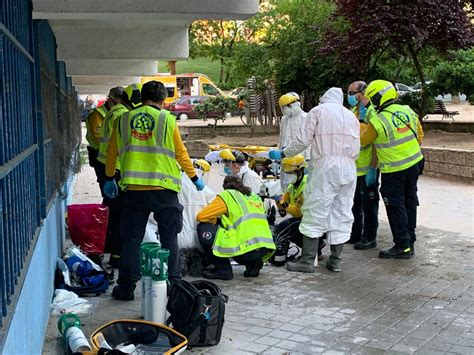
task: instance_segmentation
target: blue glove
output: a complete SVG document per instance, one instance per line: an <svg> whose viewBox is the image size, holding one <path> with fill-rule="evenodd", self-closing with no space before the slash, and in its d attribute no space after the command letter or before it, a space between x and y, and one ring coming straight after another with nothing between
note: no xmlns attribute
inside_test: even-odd
<svg viewBox="0 0 474 355"><path fill-rule="evenodd" d="M281 195L275 195L271 197L274 201L279 202L281 201L282 197Z"/></svg>
<svg viewBox="0 0 474 355"><path fill-rule="evenodd" d="M366 176L365 175L365 180L366 186L371 186L376 184L377 178L377 168L370 168Z"/></svg>
<svg viewBox="0 0 474 355"><path fill-rule="evenodd" d="M103 190L104 190L104 194L108 197L113 199L114 198L118 195L118 187L115 181L116 180L107 180L105 183Z"/></svg>
<svg viewBox="0 0 474 355"><path fill-rule="evenodd" d="M269 153L269 158L273 160L282 160L283 155L282 150L270 150Z"/></svg>
<svg viewBox="0 0 474 355"><path fill-rule="evenodd" d="M200 178L196 179L198 180L193 181L194 185L195 185L197 190L200 191L201 191L205 188L205 184L203 180Z"/></svg>

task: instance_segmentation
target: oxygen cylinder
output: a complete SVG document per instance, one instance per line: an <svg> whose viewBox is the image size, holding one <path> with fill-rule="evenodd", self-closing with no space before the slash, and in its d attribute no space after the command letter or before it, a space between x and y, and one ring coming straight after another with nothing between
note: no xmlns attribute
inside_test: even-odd
<svg viewBox="0 0 474 355"><path fill-rule="evenodd" d="M158 323L165 324L166 320L167 289L168 270L167 269L167 260L169 256L169 250L164 249L160 249L153 255L151 273L151 283L149 299L149 303L150 311L148 320Z"/></svg>
<svg viewBox="0 0 474 355"><path fill-rule="evenodd" d="M141 316L146 320L150 318L149 316L150 310L150 299L149 301L150 293L149 291L151 287L151 277L149 276L144 276L146 275L142 276L142 282L141 284L142 288L141 309Z"/></svg>
<svg viewBox="0 0 474 355"><path fill-rule="evenodd" d="M90 351L91 348L84 334L80 328L81 323L79 318L76 314L72 313L68 313L61 316L58 321L58 328L60 332L64 337L66 343L73 353L85 351Z"/></svg>

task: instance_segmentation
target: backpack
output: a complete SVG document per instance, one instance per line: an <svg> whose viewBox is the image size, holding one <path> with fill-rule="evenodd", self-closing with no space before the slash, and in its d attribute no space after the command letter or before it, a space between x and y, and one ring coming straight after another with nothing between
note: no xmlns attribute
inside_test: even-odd
<svg viewBox="0 0 474 355"><path fill-rule="evenodd" d="M190 347L197 346L209 346L216 345L220 342L225 312L225 304L228 300L227 296L223 294L218 286L210 281L200 280L190 282L182 280L177 282L172 286L167 306L167 311L171 314L167 320L167 324L180 333L186 336Z"/></svg>

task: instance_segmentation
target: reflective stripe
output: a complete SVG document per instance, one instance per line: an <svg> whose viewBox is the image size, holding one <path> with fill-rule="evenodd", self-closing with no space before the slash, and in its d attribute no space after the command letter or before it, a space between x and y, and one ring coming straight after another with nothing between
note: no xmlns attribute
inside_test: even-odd
<svg viewBox="0 0 474 355"><path fill-rule="evenodd" d="M239 252L240 252L240 246L232 247L223 247L216 244L214 244L213 249L223 254L233 254L233 255ZM264 237L256 237L246 241L245 244L250 245L254 245L260 243L267 243L274 244L274 243L272 238Z"/></svg>
<svg viewBox="0 0 474 355"><path fill-rule="evenodd" d="M243 199L241 194L236 193L233 191L229 191L232 197L234 198L241 209L243 213L243 215L249 214L248 208L246 203Z"/></svg>
<svg viewBox="0 0 474 355"><path fill-rule="evenodd" d="M129 112L127 112L122 116L121 123L121 130L120 134L124 146L128 144L129 140L128 124L128 120Z"/></svg>
<svg viewBox="0 0 474 355"><path fill-rule="evenodd" d="M378 113L377 116L382 122L384 126L387 131L386 132L388 136L389 141L393 141L394 139L394 135L393 128L389 121L388 120L382 113Z"/></svg>
<svg viewBox="0 0 474 355"><path fill-rule="evenodd" d="M125 171L123 172L122 173L122 180L126 179L127 178L132 178L153 179L157 179L161 180L168 179L172 180L176 185L181 185L181 181L170 175L165 174L161 173L151 172L126 171Z"/></svg>
<svg viewBox="0 0 474 355"><path fill-rule="evenodd" d="M387 163L381 163L379 162L380 167L396 167L401 166L405 164L413 161L422 156L422 154L421 150L415 154L409 157L398 161Z"/></svg>
<svg viewBox="0 0 474 355"><path fill-rule="evenodd" d="M164 111L165 110L161 110L158 119L156 134L156 140L159 145L162 146L164 145L164 134L166 119L165 121L166 115Z"/></svg>
<svg viewBox="0 0 474 355"><path fill-rule="evenodd" d="M257 213L247 213L236 220L231 227L235 229L242 223L252 219L258 219L267 220L267 216L265 214Z"/></svg>
<svg viewBox="0 0 474 355"><path fill-rule="evenodd" d="M369 145L365 145L360 147L360 151L364 151L370 149L372 146L372 144L367 144Z"/></svg>
<svg viewBox="0 0 474 355"><path fill-rule="evenodd" d="M416 140L416 137L413 135L409 135L411 136L406 136L400 139L391 141L387 143L383 143L375 144L375 148L378 149L390 148L395 147L402 144L409 142L412 140Z"/></svg>
<svg viewBox="0 0 474 355"><path fill-rule="evenodd" d="M357 167L357 172L359 173L364 172L368 172L369 170L369 166L365 166L367 167Z"/></svg>
<svg viewBox="0 0 474 355"><path fill-rule="evenodd" d="M233 248L228 247L224 247L214 244L213 249L214 250L219 252L223 254L237 254L240 250L240 246L237 246Z"/></svg>
<svg viewBox="0 0 474 355"><path fill-rule="evenodd" d="M123 148L119 150L119 154L122 154L130 152L147 153L156 153L166 155L172 158L175 158L175 152L165 148L156 146L147 146L131 145L127 145L122 147Z"/></svg>

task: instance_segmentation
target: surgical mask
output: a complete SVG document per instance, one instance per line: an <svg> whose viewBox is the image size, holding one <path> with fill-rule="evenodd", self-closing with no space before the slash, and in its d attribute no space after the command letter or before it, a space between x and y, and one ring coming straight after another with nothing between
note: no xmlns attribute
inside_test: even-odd
<svg viewBox="0 0 474 355"><path fill-rule="evenodd" d="M356 106L358 101L357 102L356 95L347 95L347 102L348 102L350 106Z"/></svg>
<svg viewBox="0 0 474 355"><path fill-rule="evenodd" d="M233 171L229 168L231 167L225 166L224 169L224 173L227 175L233 175Z"/></svg>
<svg viewBox="0 0 474 355"><path fill-rule="evenodd" d="M360 106L359 104L359 119L365 121L365 120L367 109L362 103Z"/></svg>
<svg viewBox="0 0 474 355"><path fill-rule="evenodd" d="M292 109L290 107L286 106L282 108L282 112L284 116L291 116L292 114Z"/></svg>

